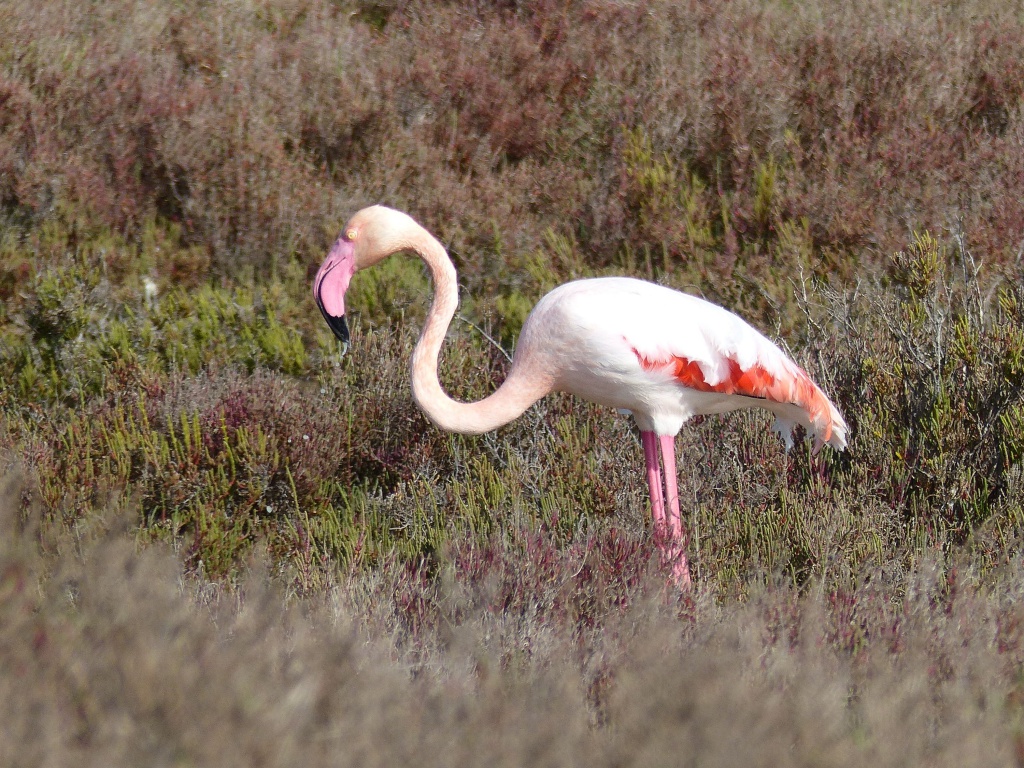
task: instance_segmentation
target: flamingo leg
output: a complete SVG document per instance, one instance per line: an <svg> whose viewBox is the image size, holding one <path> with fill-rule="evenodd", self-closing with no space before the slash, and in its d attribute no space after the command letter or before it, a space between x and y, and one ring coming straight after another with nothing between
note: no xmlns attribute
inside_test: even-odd
<svg viewBox="0 0 1024 768"><path fill-rule="evenodd" d="M673 435L660 435L661 459L664 467L665 499L667 506L668 539L663 550L667 560L672 563L672 574L678 584L683 587L689 587L691 581L686 554L686 535L682 526L678 493Z"/></svg>
<svg viewBox="0 0 1024 768"><path fill-rule="evenodd" d="M643 449L654 524L654 530L655 540L660 544L669 535L666 526L665 508L662 487L662 481L658 453L658 446L657 437L653 431L641 431L641 441Z"/></svg>

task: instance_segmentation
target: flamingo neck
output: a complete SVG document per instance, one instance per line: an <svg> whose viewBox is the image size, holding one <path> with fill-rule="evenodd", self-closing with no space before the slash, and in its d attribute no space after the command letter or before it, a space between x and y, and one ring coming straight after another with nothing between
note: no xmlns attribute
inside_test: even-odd
<svg viewBox="0 0 1024 768"><path fill-rule="evenodd" d="M546 377L532 377L520 362L518 355L506 380L499 389L483 400L471 403L455 401L442 389L438 376L438 359L445 336L458 305L457 278L455 268L440 243L432 238L411 249L421 257L430 270L434 286L434 298L426 321L413 354L411 368L413 397L418 405L435 425L447 431L470 434L480 434L497 428L513 420L550 390L541 380Z"/></svg>

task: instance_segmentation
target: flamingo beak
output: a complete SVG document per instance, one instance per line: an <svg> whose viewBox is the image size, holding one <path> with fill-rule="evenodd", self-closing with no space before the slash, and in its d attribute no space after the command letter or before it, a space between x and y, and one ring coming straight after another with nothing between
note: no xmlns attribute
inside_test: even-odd
<svg viewBox="0 0 1024 768"><path fill-rule="evenodd" d="M343 344L343 350L347 350L350 340L350 332L344 315L337 317L330 315L324 308L322 304L318 301L319 308L329 327L337 338Z"/></svg>
<svg viewBox="0 0 1024 768"><path fill-rule="evenodd" d="M355 269L354 250L351 242L341 239L336 243L318 272L313 284L313 293L315 301L330 329L343 345L343 354L349 345L350 335L345 316L344 296Z"/></svg>

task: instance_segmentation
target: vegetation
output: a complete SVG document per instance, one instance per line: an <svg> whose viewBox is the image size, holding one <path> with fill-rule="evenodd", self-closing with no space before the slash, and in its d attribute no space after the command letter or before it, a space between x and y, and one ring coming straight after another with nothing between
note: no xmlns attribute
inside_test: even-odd
<svg viewBox="0 0 1024 768"><path fill-rule="evenodd" d="M0 10L0 428L5 484L0 542L0 684L6 692L0 751L4 764L705 764L1002 765L1024 760L1022 532L1024 528L1024 10L1017 3L775 2L692 3L258 0L202 4L7 0ZM450 436L430 427L409 396L407 364L431 290L418 262L398 258L356 278L349 296L353 344L344 357L309 297L309 279L348 215L373 201L407 210L447 244L460 271L464 302L445 349L441 378L456 397L476 399L500 384L518 331L533 302L558 282L584 275L627 272L708 296L781 339L840 406L853 430L849 452L783 451L760 412L697 420L678 439L680 478L697 586L685 595L667 587L651 541L639 438L630 422L605 409L553 395L509 427L481 437Z"/></svg>

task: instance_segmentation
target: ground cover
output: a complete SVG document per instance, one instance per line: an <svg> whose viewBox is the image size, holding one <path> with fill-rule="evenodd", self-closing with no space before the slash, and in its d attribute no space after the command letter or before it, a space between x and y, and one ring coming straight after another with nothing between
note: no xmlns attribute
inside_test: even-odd
<svg viewBox="0 0 1024 768"><path fill-rule="evenodd" d="M0 600L6 763L478 763L1008 764L1021 753L1023 348L1024 12L1016 3L790 3L442 2L42 3L13 0L0 6L0 447L6 481ZM350 294L353 345L344 358L309 297L309 278L349 213L373 201L409 210L447 244L460 271L463 302L444 354L441 379L456 397L479 398L501 382L524 315L544 291L572 277L616 272L650 278L721 302L782 341L841 407L853 430L848 453L784 451L757 412L696 421L678 440L682 503L692 529L696 590L683 596L666 589L650 538L639 439L631 423L607 410L555 395L492 436L462 437L436 432L416 409L408 392L408 359L429 299L429 282L415 260L397 260L357 278Z"/></svg>

